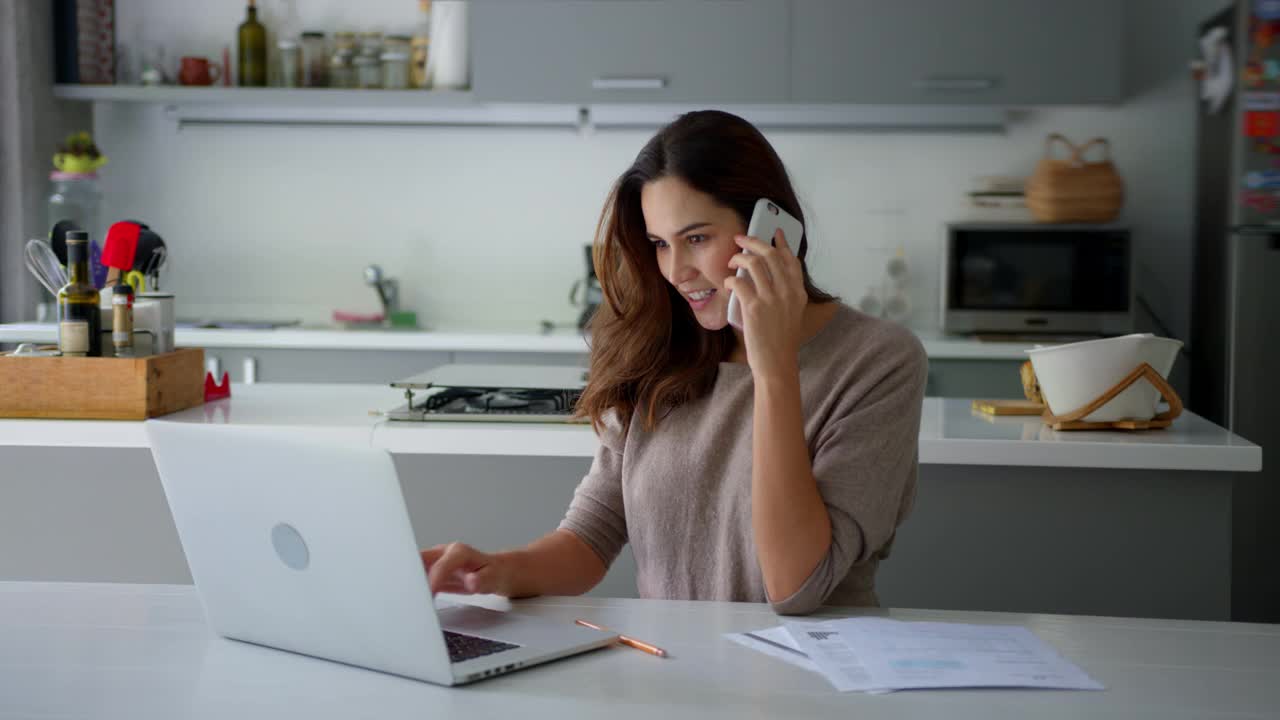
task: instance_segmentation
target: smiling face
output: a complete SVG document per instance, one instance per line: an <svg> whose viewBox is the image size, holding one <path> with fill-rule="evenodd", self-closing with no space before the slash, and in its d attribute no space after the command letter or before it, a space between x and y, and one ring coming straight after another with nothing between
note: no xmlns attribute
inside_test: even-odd
<svg viewBox="0 0 1280 720"><path fill-rule="evenodd" d="M740 249L733 238L746 232L743 222L733 210L717 203L712 197L693 188L680 178L665 176L643 185L640 199L648 238L653 245L660 272L690 305L699 324L706 330L719 330L727 325L728 295L723 282L734 273L727 263Z"/></svg>

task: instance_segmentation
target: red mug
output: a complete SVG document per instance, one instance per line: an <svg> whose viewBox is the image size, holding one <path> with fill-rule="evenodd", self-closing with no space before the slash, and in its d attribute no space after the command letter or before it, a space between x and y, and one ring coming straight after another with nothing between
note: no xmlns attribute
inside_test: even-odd
<svg viewBox="0 0 1280 720"><path fill-rule="evenodd" d="M193 85L206 86L214 84L221 75L221 68L215 64L211 64L207 58L195 56L186 56L181 58L181 66L179 74L179 82L184 85Z"/></svg>

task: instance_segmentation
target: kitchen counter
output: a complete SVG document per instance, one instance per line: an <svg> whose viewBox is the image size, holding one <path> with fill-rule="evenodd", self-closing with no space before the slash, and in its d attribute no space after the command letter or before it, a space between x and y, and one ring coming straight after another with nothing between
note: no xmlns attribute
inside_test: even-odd
<svg viewBox="0 0 1280 720"><path fill-rule="evenodd" d="M425 351L521 353L587 353L586 343L576 331L558 331L548 335L530 332L490 333L459 331L365 330L286 328L270 330L247 330L180 328L176 330L176 343L182 347L225 348ZM1027 342L986 342L963 336L947 335L935 330L916 329L929 358L953 360L1026 360L1024 350L1035 345ZM34 342L51 344L57 341L56 326L50 323L0 323L0 343Z"/></svg>
<svg viewBox="0 0 1280 720"><path fill-rule="evenodd" d="M967 399L926 398L918 444L921 462L915 504L877 578L881 601L898 606L1211 619L1229 618L1232 595L1232 491L1240 482L1267 482L1260 448L1192 414L1184 414L1168 431L1055 433L1032 418L990 418L972 413ZM591 462L598 440L587 425L487 423L400 423L379 415L404 401L400 393L383 384L233 384L232 396L153 421L235 425L271 429L323 441L374 445L392 451L418 543L424 547L457 539L488 549L517 547L555 527ZM190 582L190 578L144 432L144 422L0 419L0 547L23 548L23 552L0 553L0 580L62 580L107 582ZM635 596L635 565L626 549L595 592L612 596Z"/></svg>
<svg viewBox="0 0 1280 720"><path fill-rule="evenodd" d="M385 420L379 414L403 402L400 392L386 386L337 384L233 384L232 397L163 417L162 421L245 425L278 428L341 441L373 444L397 454L592 457L597 446L596 436L588 425L452 422L410 423ZM1044 427L1037 418L992 418L972 412L968 399L925 398L919 444L921 464L1082 468L1154 469L1250 472L1261 469L1262 449L1190 412L1185 413L1167 430L1140 432L1060 432ZM0 445L55 447L147 447L146 438L139 421L23 420L0 419Z"/></svg>

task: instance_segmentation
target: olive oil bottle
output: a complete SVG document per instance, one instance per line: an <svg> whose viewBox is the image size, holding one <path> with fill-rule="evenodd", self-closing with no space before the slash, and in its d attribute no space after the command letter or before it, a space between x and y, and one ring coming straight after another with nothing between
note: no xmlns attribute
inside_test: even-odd
<svg viewBox="0 0 1280 720"><path fill-rule="evenodd" d="M247 19L238 27L238 73L239 85L243 87L265 87L267 83L267 47L266 28L258 21L255 0L248 0Z"/></svg>
<svg viewBox="0 0 1280 720"><path fill-rule="evenodd" d="M59 349L64 356L81 357L98 357L102 356L101 317L99 306L99 292L91 282L88 258L89 254L88 233L84 231L69 231L66 236L69 283L60 289L57 300L59 329L58 336Z"/></svg>

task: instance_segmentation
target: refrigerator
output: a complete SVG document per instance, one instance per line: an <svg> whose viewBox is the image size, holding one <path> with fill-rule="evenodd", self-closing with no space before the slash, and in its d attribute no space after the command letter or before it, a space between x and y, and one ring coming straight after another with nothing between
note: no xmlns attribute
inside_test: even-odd
<svg viewBox="0 0 1280 720"><path fill-rule="evenodd" d="M1280 0L1242 0L1200 24L1198 43L1205 65L1198 92L1196 191L1192 289L1190 409L1263 447L1263 472L1241 473L1233 487L1232 618L1239 621L1280 622L1280 465Z"/></svg>

